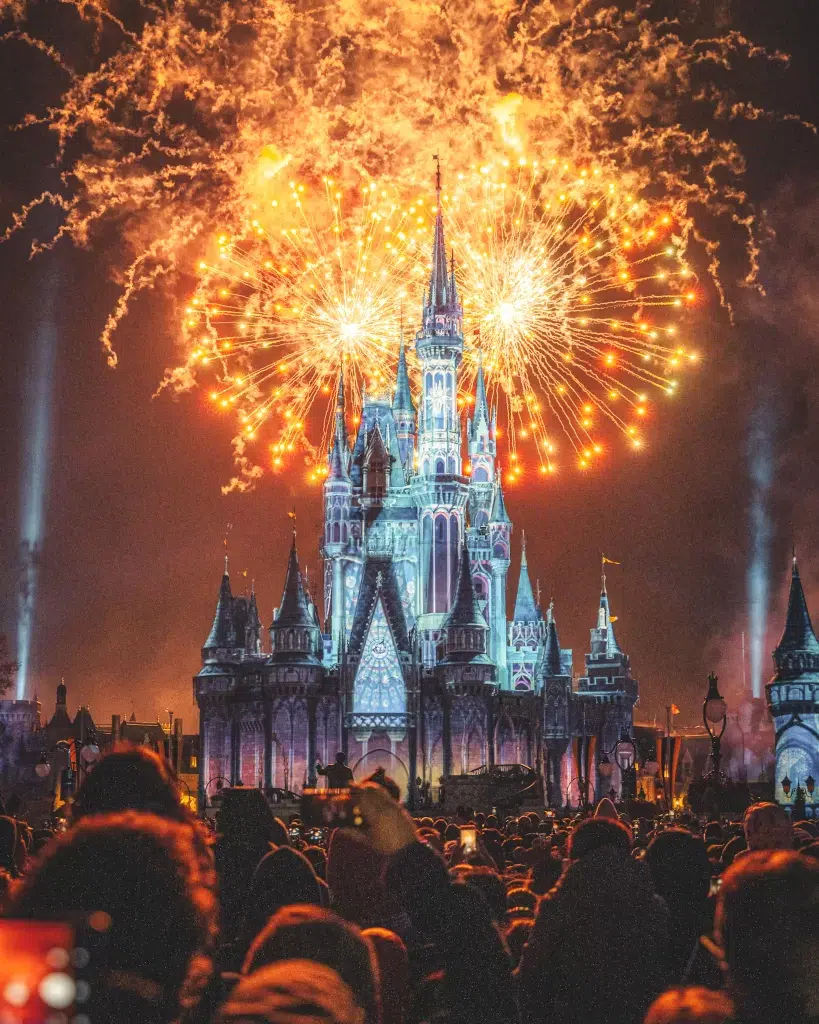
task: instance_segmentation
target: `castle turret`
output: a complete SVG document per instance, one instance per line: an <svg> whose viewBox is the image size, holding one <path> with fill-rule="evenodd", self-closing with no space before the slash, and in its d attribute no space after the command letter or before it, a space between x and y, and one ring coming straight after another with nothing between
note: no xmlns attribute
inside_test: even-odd
<svg viewBox="0 0 819 1024"><path fill-rule="evenodd" d="M284 662L317 664L321 657L321 638L316 613L304 587L296 549L296 537L294 531L288 562L282 599L270 627L273 662Z"/></svg>
<svg viewBox="0 0 819 1024"><path fill-rule="evenodd" d="M512 524L505 507L501 482L499 477L495 484L489 520L491 580L491 590L489 606L490 646L490 655L498 668L497 681L502 690L510 688L507 667L507 639L506 594L507 575L510 563L510 552Z"/></svg>
<svg viewBox="0 0 819 1024"><path fill-rule="evenodd" d="M400 347L396 379L396 387L392 405L392 411L400 450L395 453L406 476L411 476L416 434L416 411L412 397L406 359L404 341L402 336Z"/></svg>
<svg viewBox="0 0 819 1024"><path fill-rule="evenodd" d="M512 690L531 690L535 688L537 663L545 632L543 618L534 596L528 570L525 533L522 538L522 552L519 582L512 621L509 625L508 636L508 661Z"/></svg>
<svg viewBox="0 0 819 1024"><path fill-rule="evenodd" d="M218 597L216 611L211 629L202 651L203 662L219 660L232 657L235 653L238 646L245 640L243 636L238 643L234 625L233 612L234 612L227 557L225 555L225 566Z"/></svg>
<svg viewBox="0 0 819 1024"><path fill-rule="evenodd" d="M491 680L493 669L492 663L486 652L488 629L474 590L468 550L464 544L461 551L456 593L452 608L445 621L445 655L440 664L444 668L447 680L451 678L454 666L470 666L473 670L467 674L457 673L458 677L455 681L462 682L467 679L479 681Z"/></svg>
<svg viewBox="0 0 819 1024"><path fill-rule="evenodd" d="M333 659L337 660L343 632L345 628L345 575L350 545L353 485L349 472L350 460L345 420L344 377L341 371L339 378L335 417L335 426L327 476L324 482L324 531L322 549L325 577L324 589L325 597L325 616L330 622L331 651Z"/></svg>
<svg viewBox="0 0 819 1024"><path fill-rule="evenodd" d="M782 636L773 654L775 675L766 688L767 705L774 721L776 733L776 764L775 797L780 803L787 804L800 784L804 787L805 779L819 777L819 644L812 625L796 559L794 553L786 620Z"/></svg>

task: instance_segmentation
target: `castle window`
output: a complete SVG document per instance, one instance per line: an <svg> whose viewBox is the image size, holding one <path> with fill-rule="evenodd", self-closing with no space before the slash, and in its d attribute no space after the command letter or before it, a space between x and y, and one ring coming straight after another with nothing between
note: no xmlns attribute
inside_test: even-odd
<svg viewBox="0 0 819 1024"><path fill-rule="evenodd" d="M472 477L473 482L480 483L488 482L488 474L485 467L481 466L476 468L473 472Z"/></svg>
<svg viewBox="0 0 819 1024"><path fill-rule="evenodd" d="M440 476L445 474L445 465L444 460L438 459L436 462L436 475Z"/></svg>
<svg viewBox="0 0 819 1024"><path fill-rule="evenodd" d="M337 543L340 541L341 533L340 523L336 522L332 524L332 542Z"/></svg>

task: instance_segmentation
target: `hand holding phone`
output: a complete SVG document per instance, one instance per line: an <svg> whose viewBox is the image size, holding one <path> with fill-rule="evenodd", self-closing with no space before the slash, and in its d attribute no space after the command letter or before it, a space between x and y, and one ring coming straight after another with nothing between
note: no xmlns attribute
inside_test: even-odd
<svg viewBox="0 0 819 1024"><path fill-rule="evenodd" d="M477 852L477 828L470 826L462 826L461 831L460 844L464 855L467 856Z"/></svg>

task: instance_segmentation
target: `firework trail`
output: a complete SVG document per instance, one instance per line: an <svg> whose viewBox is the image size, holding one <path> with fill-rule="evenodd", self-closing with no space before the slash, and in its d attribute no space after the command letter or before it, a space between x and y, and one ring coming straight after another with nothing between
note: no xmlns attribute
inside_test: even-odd
<svg viewBox="0 0 819 1024"><path fill-rule="evenodd" d="M25 0L5 1L0 12L10 16L7 46L30 42L59 64L67 78L61 101L26 123L45 124L53 134L63 175L61 189L34 198L14 216L6 235L25 228L32 211L45 204L60 210L62 226L44 246L63 236L90 245L104 229L116 224L122 244L114 273L121 285L120 297L100 335L111 365L116 365L114 334L137 292L163 285L187 302L186 276L219 258L221 235L234 252L254 236L252 227L294 180L320 195L324 178L332 178L344 193L372 181L387 182L405 194L427 194L431 153L439 151L446 167L466 169L512 151L579 167L594 167L638 198L648 193L674 218L678 254L700 264L724 299L719 263L724 246L744 248L746 280L755 280L757 249L752 208L742 187L744 160L730 137L730 121L768 116L725 86L737 68L787 59L759 48L738 33L709 23L705 4L643 0L623 10L599 2L523 4L517 0L473 0L446 7L410 0L385 5L364 0L337 0L322 4L284 0L202 0L195 4L134 3L114 16L105 3L66 2L61 9L81 19L97 62L76 71L50 40L27 34ZM719 133L703 129L704 117L721 126ZM178 374L176 386L189 386L191 375Z"/></svg>

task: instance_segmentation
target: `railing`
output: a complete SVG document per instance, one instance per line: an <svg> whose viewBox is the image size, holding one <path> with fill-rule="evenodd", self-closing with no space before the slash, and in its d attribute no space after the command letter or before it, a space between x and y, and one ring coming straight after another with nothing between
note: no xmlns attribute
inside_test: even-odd
<svg viewBox="0 0 819 1024"><path fill-rule="evenodd" d="M381 713L377 712L367 713L354 713L345 715L345 724L347 728L393 731L407 730L414 722L414 715L407 713Z"/></svg>

